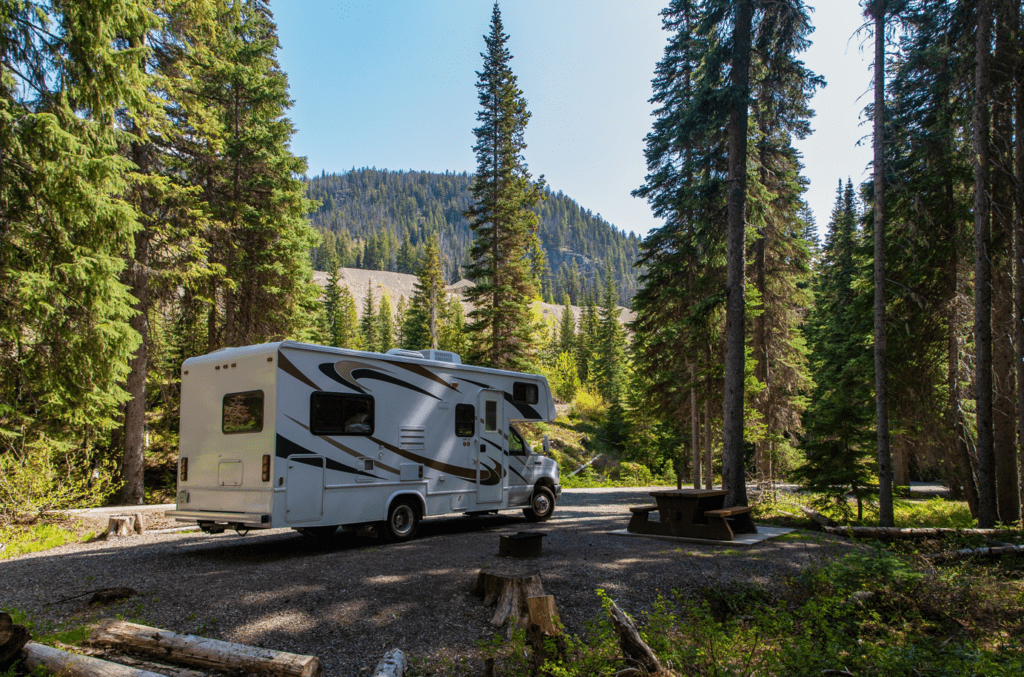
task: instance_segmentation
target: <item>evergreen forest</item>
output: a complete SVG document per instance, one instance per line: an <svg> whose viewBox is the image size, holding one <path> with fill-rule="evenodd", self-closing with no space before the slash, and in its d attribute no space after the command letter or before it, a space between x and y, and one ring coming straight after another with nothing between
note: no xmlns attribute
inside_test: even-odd
<svg viewBox="0 0 1024 677"><path fill-rule="evenodd" d="M473 236L464 213L470 208L473 177L468 174L354 169L341 174L323 174L307 179L307 196L319 205L310 215L313 226L319 230L323 240L312 256L315 270L328 271L327 258L334 252L342 266L415 274L430 234L437 233L448 284L463 280ZM546 190L544 198L532 208L539 218L538 233L548 265L541 271L542 297L549 303L560 303L564 293L574 305L583 305L587 292L593 293L602 288L606 262L610 265L622 306L629 307L637 288L638 271L635 265L641 240L636 235L619 230L562 193Z"/></svg>
<svg viewBox="0 0 1024 677"><path fill-rule="evenodd" d="M803 196L808 183L794 141L812 133L811 97L826 83L800 60L813 35L812 15L802 0L672 0L661 14L667 44L653 74L655 115L644 145L648 174L634 192L666 223L641 239L608 223L530 173L523 133L532 115L513 71L499 8L495 5L478 82L477 172L465 173L365 169L308 177L305 160L292 154L287 73L281 71L274 18L265 0L122 0L115 3L2 0L0 54L0 229L0 486L4 515L113 500L138 504L162 472L173 474L181 364L185 358L227 347L291 338L362 350L440 347L479 363L547 374L558 400L600 410L600 450L659 476L706 486L723 482L734 504L782 479L799 481L842 508L876 501L884 524L891 495L918 479L945 481L983 526L1021 521L1024 337L1018 316L1024 295L1024 76L1019 3L1008 0L865 0L861 34L877 48L874 98L866 104L876 154L872 179L859 186L839 176L829 223L815 224ZM371 288L361 309L340 281L343 267L415 274L415 298L392 299ZM556 323L541 318L534 303L543 300L564 308ZM444 293L445 286L464 279L474 282L461 296ZM618 305L635 311L628 328L619 323ZM313 282L314 269L328 273L326 290Z"/></svg>

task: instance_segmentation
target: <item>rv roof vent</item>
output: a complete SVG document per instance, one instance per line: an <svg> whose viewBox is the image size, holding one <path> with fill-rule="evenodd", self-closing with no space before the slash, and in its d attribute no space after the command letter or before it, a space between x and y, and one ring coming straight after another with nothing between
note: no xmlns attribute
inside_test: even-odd
<svg viewBox="0 0 1024 677"><path fill-rule="evenodd" d="M397 348L386 350L386 355L392 355L410 358L423 359L424 355L417 351Z"/></svg>
<svg viewBox="0 0 1024 677"><path fill-rule="evenodd" d="M446 362L454 364L462 364L460 356L452 352L433 349L427 349L419 351L424 358L432 360Z"/></svg>

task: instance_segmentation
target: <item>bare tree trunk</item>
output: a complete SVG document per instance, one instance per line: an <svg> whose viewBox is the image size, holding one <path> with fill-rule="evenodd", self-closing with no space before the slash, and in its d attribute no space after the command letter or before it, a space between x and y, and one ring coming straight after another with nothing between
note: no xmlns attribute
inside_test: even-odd
<svg viewBox="0 0 1024 677"><path fill-rule="evenodd" d="M745 225L747 129L750 84L749 79L751 44L752 0L737 0L733 36L733 57L731 69L731 108L728 126L728 151L729 181L727 211L726 336L723 439L723 489L729 492L725 499L725 507L747 505L744 462L744 442L745 300Z"/></svg>
<svg viewBox="0 0 1024 677"><path fill-rule="evenodd" d="M975 161L974 166L975 310L977 445L979 497L979 525L983 528L992 528L997 520L993 428L992 331L991 322L992 298L990 255L989 154L989 78L991 15L990 0L977 0L975 95L973 115Z"/></svg>
<svg viewBox="0 0 1024 677"><path fill-rule="evenodd" d="M960 361L958 328L960 319L958 311L959 303L959 255L957 247L954 245L950 247L950 257L947 263L947 346L948 357L947 382L949 394L949 414L953 459L958 469L958 475L972 515L978 517L978 497L973 466L967 444L967 432L965 428L961 403L963 396L960 380L959 365ZM947 196L951 204L953 197L952 185L947 185ZM950 242L954 241L956 233L955 221L950 236Z"/></svg>
<svg viewBox="0 0 1024 677"><path fill-rule="evenodd" d="M761 300L760 308L761 312L753 321L753 354L755 362L755 376L766 388L758 395L756 404L767 434L770 430L769 410L770 388L768 380L768 358L767 337L764 312L765 308L764 300L766 292L765 249L765 236L763 232L754 244L754 267L753 278ZM755 460L759 483L770 481L771 467L766 453L767 443L763 438L755 443Z"/></svg>
<svg viewBox="0 0 1024 677"><path fill-rule="evenodd" d="M875 0L873 11L875 27L874 104L874 160L873 164L874 182L874 361L877 439L879 472L879 519L882 526L894 526L892 487L892 473L889 431L888 389L886 351L885 300L885 194L883 145L884 141L885 105L884 93L885 77L885 24L886 0Z"/></svg>
<svg viewBox="0 0 1024 677"><path fill-rule="evenodd" d="M701 463L699 419L696 395L696 369L695 364L691 362L690 369L691 386L690 391L691 415L691 433L692 481L695 489L700 489L701 485Z"/></svg>
<svg viewBox="0 0 1024 677"><path fill-rule="evenodd" d="M998 518L1004 522L1013 522L1019 517L1020 509L1016 452L1016 389L1015 384L1013 282L1013 215L1014 209L1013 162L1013 79L1016 26L1015 9L1020 0L1001 0L997 24L995 53L992 63L992 185L991 218L992 228L991 257L993 288L993 450L995 461Z"/></svg>
<svg viewBox="0 0 1024 677"><path fill-rule="evenodd" d="M1024 526L1024 457L1019 456L1024 449L1024 320L1024 239L1024 58L1018 53L1015 72L1014 165L1015 216L1014 223L1016 271L1015 300L1015 309L1018 320L1015 325L1016 371L1017 399L1018 489L1021 498L1019 518ZM1017 21L1018 27L1020 22L1019 8L1017 8Z"/></svg>
<svg viewBox="0 0 1024 677"><path fill-rule="evenodd" d="M706 489L712 489L714 481L712 444L711 415L710 417L711 409L710 404L711 396L710 377L706 375L705 381L704 418L704 480ZM710 345L705 345L705 364L710 366L711 362L711 358Z"/></svg>

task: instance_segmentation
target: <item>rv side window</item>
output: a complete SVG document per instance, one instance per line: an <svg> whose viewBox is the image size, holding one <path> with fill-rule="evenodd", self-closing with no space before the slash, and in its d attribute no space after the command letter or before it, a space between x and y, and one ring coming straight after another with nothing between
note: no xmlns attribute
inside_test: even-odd
<svg viewBox="0 0 1024 677"><path fill-rule="evenodd" d="M264 395L262 390L227 394L223 397L222 411L222 430L223 434L248 433L256 433L262 431L263 425Z"/></svg>
<svg viewBox="0 0 1024 677"><path fill-rule="evenodd" d="M455 410L455 435L461 437L472 437L475 433L475 406L467 404L457 404Z"/></svg>
<svg viewBox="0 0 1024 677"><path fill-rule="evenodd" d="M310 398L310 429L313 435L371 435L374 430L374 400L371 396L318 392L313 392Z"/></svg>
<svg viewBox="0 0 1024 677"><path fill-rule="evenodd" d="M497 413L497 401L493 400L487 400L485 403L485 432L494 432L498 430Z"/></svg>
<svg viewBox="0 0 1024 677"><path fill-rule="evenodd" d="M513 385L513 403L537 404L539 400L539 390L537 385L533 383L515 382Z"/></svg>

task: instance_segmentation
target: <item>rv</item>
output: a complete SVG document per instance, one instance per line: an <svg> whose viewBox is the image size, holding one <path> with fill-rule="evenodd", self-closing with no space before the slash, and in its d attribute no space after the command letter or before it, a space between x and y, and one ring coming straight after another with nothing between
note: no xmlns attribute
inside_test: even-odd
<svg viewBox="0 0 1024 677"><path fill-rule="evenodd" d="M561 491L557 462L533 451L512 423L550 421L557 415L545 377L466 365L453 353L435 350L418 351L390 350L385 354L348 350L287 341L224 350L186 360L182 366L181 419L176 510L167 513L180 521L196 522L206 532L287 527L309 536L326 536L338 529L380 525L392 541L412 539L422 517L460 513L473 515L520 507L530 521L549 520Z"/></svg>

